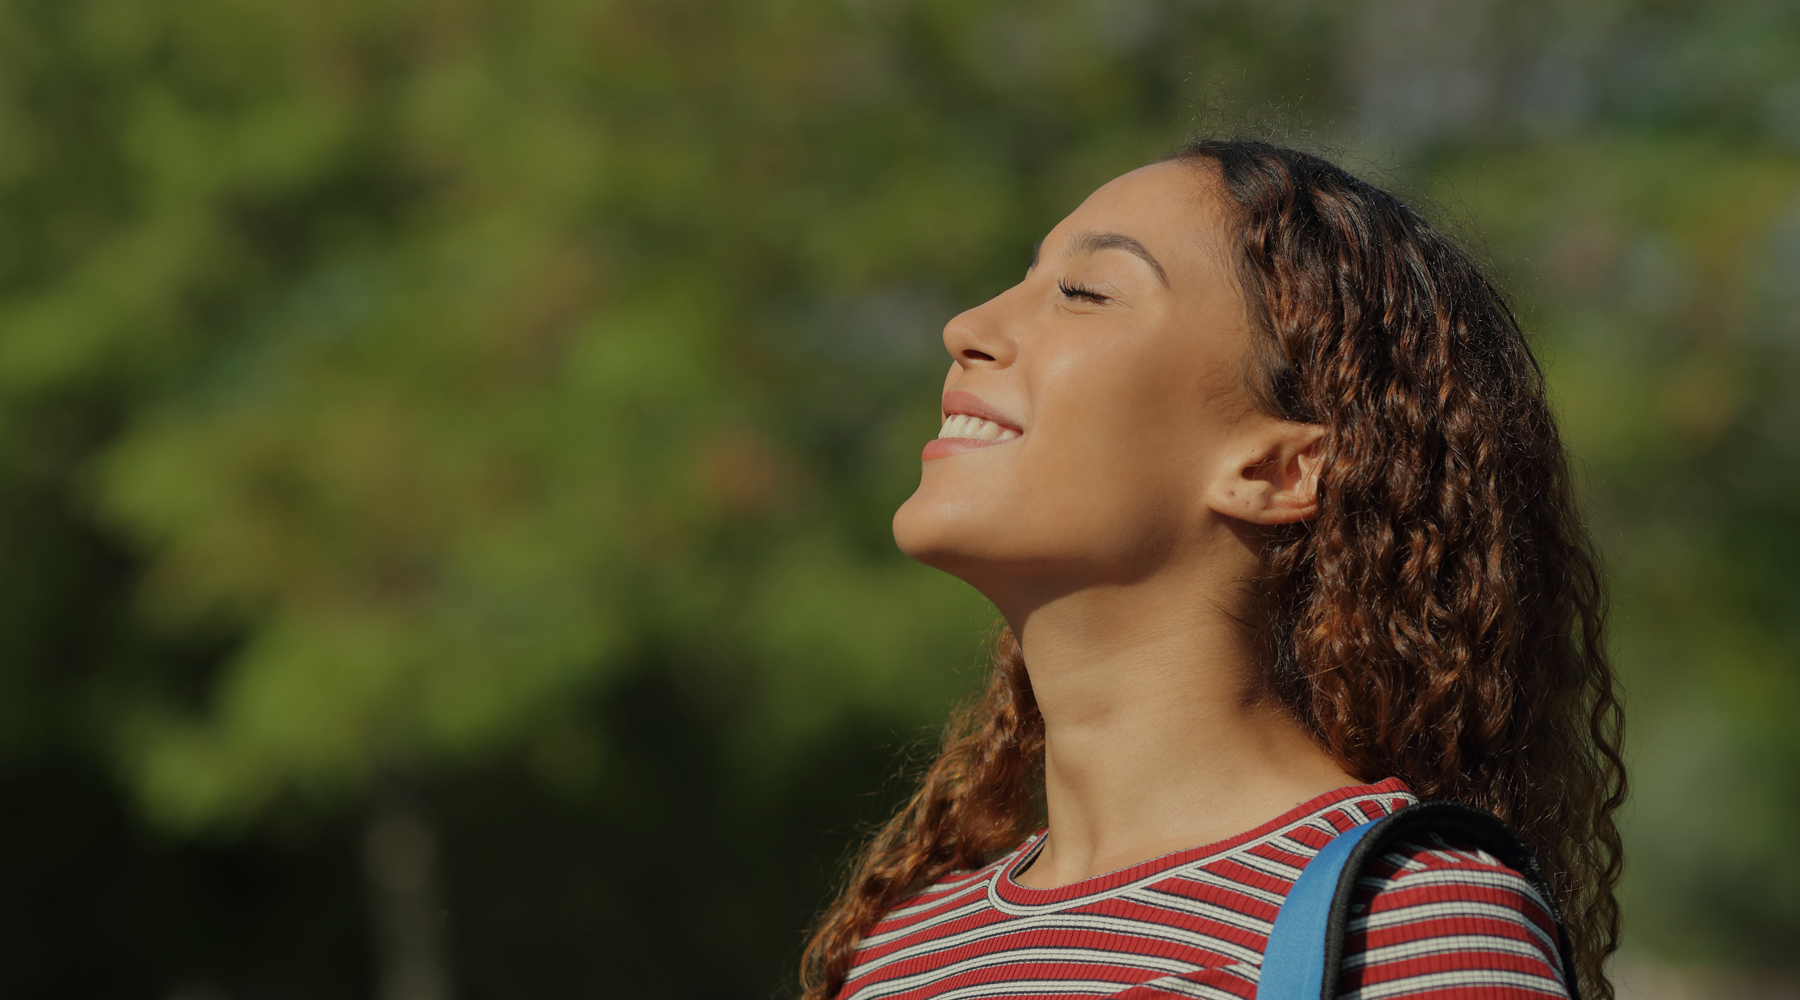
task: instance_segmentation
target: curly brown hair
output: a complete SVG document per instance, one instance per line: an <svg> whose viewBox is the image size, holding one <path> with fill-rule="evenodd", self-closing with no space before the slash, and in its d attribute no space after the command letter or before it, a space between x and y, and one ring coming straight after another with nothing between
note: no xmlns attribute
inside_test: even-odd
<svg viewBox="0 0 1800 1000"><path fill-rule="evenodd" d="M1583 996L1612 1000L1603 960L1617 948L1621 843L1614 817L1627 787L1620 751L1623 716L1604 642L1606 591L1537 364L1511 309L1467 254L1400 201L1319 157L1266 143L1206 139L1191 142L1170 158L1210 174L1227 196L1242 288L1256 335L1246 372L1252 394L1266 414L1324 428L1318 515L1274 531L1265 549L1258 630L1267 640L1268 687L1348 773L1368 782L1398 775L1424 800L1451 799L1485 807L1511 822L1535 849L1570 933ZM1018 642L1001 631L986 693L951 719L940 754L909 803L869 843L809 942L801 972L805 1000L828 1000L840 990L862 935L900 900L952 870L977 868L1037 826L1044 732Z"/></svg>

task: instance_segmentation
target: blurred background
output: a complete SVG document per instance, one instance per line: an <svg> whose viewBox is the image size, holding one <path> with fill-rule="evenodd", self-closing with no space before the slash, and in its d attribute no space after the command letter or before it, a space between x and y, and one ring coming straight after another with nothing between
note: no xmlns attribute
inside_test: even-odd
<svg viewBox="0 0 1800 1000"><path fill-rule="evenodd" d="M1610 563L1634 761L1624 996L1800 996L1800 323L1800 2L1776 0L0 0L0 996L24 998L766 998L789 991L801 942L852 843L903 794L948 705L977 682L990 611L968 589L900 558L887 531L935 425L945 319L1016 281L1035 240L1100 182L1166 152L1188 131L1267 122L1401 192L1489 259L1539 340Z"/></svg>

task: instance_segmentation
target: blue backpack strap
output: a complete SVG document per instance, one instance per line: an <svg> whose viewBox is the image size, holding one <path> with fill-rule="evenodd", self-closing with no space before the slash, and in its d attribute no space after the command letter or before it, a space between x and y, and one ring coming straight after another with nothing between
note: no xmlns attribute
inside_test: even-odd
<svg viewBox="0 0 1800 1000"><path fill-rule="evenodd" d="M1255 1000L1335 1000L1350 900L1365 865L1399 840L1431 833L1483 850L1525 877L1542 896L1558 926L1558 949L1565 982L1572 1000L1580 1000L1569 942L1556 903L1532 851L1505 822L1485 811L1453 801L1415 804L1337 835L1305 867L1280 909L1265 948Z"/></svg>

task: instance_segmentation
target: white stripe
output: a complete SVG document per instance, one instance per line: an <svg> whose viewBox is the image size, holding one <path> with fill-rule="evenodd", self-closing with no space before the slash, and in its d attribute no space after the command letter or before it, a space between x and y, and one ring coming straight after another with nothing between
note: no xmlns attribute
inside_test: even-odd
<svg viewBox="0 0 1800 1000"><path fill-rule="evenodd" d="M959 898L967 895L984 896L985 882L979 882L971 885L961 887L955 891L941 894L929 900L915 902L909 901L888 911L883 920L902 920L945 906L967 905L966 901L958 903Z"/></svg>
<svg viewBox="0 0 1800 1000"><path fill-rule="evenodd" d="M1541 928L1514 909L1500 905L1457 900L1439 903L1419 904L1404 907L1400 909L1356 916L1348 921L1346 932L1350 934L1414 923L1446 918L1482 917L1526 928L1550 951L1556 951L1556 944Z"/></svg>
<svg viewBox="0 0 1800 1000"><path fill-rule="evenodd" d="M1220 904L1199 900L1163 889L1150 888L1127 897L1132 901L1148 907L1204 918L1220 924L1256 933L1266 937L1272 927L1272 923ZM1231 888L1238 888L1242 884L1223 879L1219 884Z"/></svg>
<svg viewBox="0 0 1800 1000"><path fill-rule="evenodd" d="M1252 854L1236 860L1246 867L1275 877L1287 882L1295 882L1303 868L1258 855Z"/></svg>
<svg viewBox="0 0 1800 1000"><path fill-rule="evenodd" d="M932 995L932 1000L966 1000L970 998L1030 996L1042 996L1046 994L1081 994L1110 995L1132 988L1130 984L1108 981L1058 980L1019 980L978 984ZM859 989L842 1000L867 1000L877 995Z"/></svg>
<svg viewBox="0 0 1800 1000"><path fill-rule="evenodd" d="M1178 877L1183 880L1225 889L1279 907L1285 899L1285 894L1249 885L1205 869L1182 872ZM1153 885L1144 890L1147 895L1151 893L1179 895ZM1266 929L1268 925L1266 922L1256 921L1262 925Z"/></svg>
<svg viewBox="0 0 1800 1000"><path fill-rule="evenodd" d="M969 875L968 880L956 886L946 887L932 886L915 895L902 900L900 904L886 914L883 919L900 918L939 906L963 893L974 891L985 891L986 884L996 872L983 869Z"/></svg>
<svg viewBox="0 0 1800 1000"><path fill-rule="evenodd" d="M1204 1000L1241 1000L1237 994L1204 983L1181 977L1166 977L1141 984L1142 987L1155 989L1161 992L1195 997Z"/></svg>
<svg viewBox="0 0 1800 1000"><path fill-rule="evenodd" d="M1422 847L1399 851L1391 851L1372 861L1389 865L1397 869L1401 875L1425 871L1428 867L1425 862L1412 856L1413 853L1429 853Z"/></svg>
<svg viewBox="0 0 1800 1000"><path fill-rule="evenodd" d="M1063 930L1106 932L1142 939L1147 938L1175 942L1229 956L1241 962L1259 962L1262 952L1241 944L1201 933L1154 922L1091 914L1052 914L999 922L948 936L934 937L915 945L897 950L853 967L850 978L873 972L894 963L933 953L970 945L989 939L1019 934ZM1017 961L1014 949L984 955L983 960L996 964Z"/></svg>
<svg viewBox="0 0 1800 1000"><path fill-rule="evenodd" d="M1366 950L1357 954L1344 956L1342 964L1345 969L1404 961L1447 952L1508 954L1545 962L1546 956L1544 952L1528 943L1497 935L1471 934L1447 935ZM1549 966L1561 982L1560 960Z"/></svg>
<svg viewBox="0 0 1800 1000"><path fill-rule="evenodd" d="M865 937L859 943L858 948L876 947L926 931L939 925L969 916L987 909L985 898L978 897L958 907L903 928Z"/></svg>
<svg viewBox="0 0 1800 1000"><path fill-rule="evenodd" d="M1477 863L1499 867L1500 863L1497 859L1478 848L1467 849L1454 847L1438 832L1432 830L1427 834L1433 845L1421 845L1442 859L1454 862L1473 861Z"/></svg>
<svg viewBox="0 0 1800 1000"><path fill-rule="evenodd" d="M1221 967L1223 971L1234 975L1250 984L1255 984L1259 981L1260 965L1242 963L1233 965Z"/></svg>
<svg viewBox="0 0 1800 1000"><path fill-rule="evenodd" d="M882 981L857 992L856 997L877 998L903 992L965 973L996 967L1032 962L1105 965L1152 970L1166 974L1191 972L1197 969L1193 964L1163 957L1095 949L1038 947L1016 949L990 955L979 956L905 977ZM1114 983L1114 989L1125 988Z"/></svg>
<svg viewBox="0 0 1800 1000"><path fill-rule="evenodd" d="M1499 986L1508 986L1526 989L1556 997L1567 997L1567 993L1559 981L1541 976L1498 970L1460 970L1452 972L1431 973L1366 986L1339 994L1338 1000L1377 1000L1447 988L1473 988Z"/></svg>
<svg viewBox="0 0 1800 1000"><path fill-rule="evenodd" d="M1378 892L1400 892L1446 885L1463 885L1490 888L1523 896L1548 913L1549 907L1537 890L1522 876L1505 869L1487 870L1428 868L1420 871L1404 873L1397 876L1364 875L1359 877L1358 886L1373 888Z"/></svg>
<svg viewBox="0 0 1800 1000"><path fill-rule="evenodd" d="M1321 848L1312 846L1292 835L1296 831L1290 830L1288 834L1271 842L1271 845L1288 853L1309 859L1316 855ZM1315 831L1329 840L1339 835L1338 829L1321 816L1304 827Z"/></svg>

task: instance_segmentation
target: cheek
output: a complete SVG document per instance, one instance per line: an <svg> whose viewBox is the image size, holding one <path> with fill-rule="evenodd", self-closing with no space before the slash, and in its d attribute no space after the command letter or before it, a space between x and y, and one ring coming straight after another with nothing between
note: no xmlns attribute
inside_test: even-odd
<svg viewBox="0 0 1800 1000"><path fill-rule="evenodd" d="M1185 513L1198 498L1198 476L1209 425L1205 394L1190 359L1119 349L1044 372L1041 397L1047 401L1039 423L1042 433L1025 454L1042 478L1033 485L1046 494L1067 492L1094 516L1139 517Z"/></svg>

